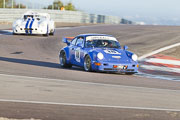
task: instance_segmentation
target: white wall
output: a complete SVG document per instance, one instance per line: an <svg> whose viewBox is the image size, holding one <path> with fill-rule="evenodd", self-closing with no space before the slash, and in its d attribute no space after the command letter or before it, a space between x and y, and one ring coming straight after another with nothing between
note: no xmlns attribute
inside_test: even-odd
<svg viewBox="0 0 180 120"><path fill-rule="evenodd" d="M108 16L92 14L88 14L83 12L77 11L66 11L54 10L36 9L31 9L32 11L45 13L49 13L52 19L56 22L74 23L98 23L115 24L120 24L122 19L116 16ZM21 17L23 13L24 13L31 10L29 9L4 9L0 8L0 22L12 22Z"/></svg>

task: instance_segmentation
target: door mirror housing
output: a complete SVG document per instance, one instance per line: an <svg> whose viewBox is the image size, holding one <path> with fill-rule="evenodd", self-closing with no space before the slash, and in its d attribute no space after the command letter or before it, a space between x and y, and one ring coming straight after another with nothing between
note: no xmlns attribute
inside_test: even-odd
<svg viewBox="0 0 180 120"><path fill-rule="evenodd" d="M68 38L63 38L62 41L63 42L67 44L69 47L70 43L70 41L69 43Z"/></svg>
<svg viewBox="0 0 180 120"><path fill-rule="evenodd" d="M127 50L128 48L129 47L125 45L124 48L124 50Z"/></svg>

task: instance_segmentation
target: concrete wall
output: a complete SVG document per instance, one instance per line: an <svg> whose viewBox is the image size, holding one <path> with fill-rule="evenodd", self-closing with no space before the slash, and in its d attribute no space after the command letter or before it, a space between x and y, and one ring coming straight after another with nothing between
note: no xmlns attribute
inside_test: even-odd
<svg viewBox="0 0 180 120"><path fill-rule="evenodd" d="M52 19L56 22L71 23L97 23L114 24L124 24L131 23L126 21L125 20L120 18L116 16L108 16L92 14L88 14L83 12L77 11L66 11L54 10L36 9L30 9L33 11L37 12L48 13L50 14ZM23 13L24 13L31 10L29 9L4 9L0 8L0 22L12 22L21 17ZM125 22L123 23L124 20Z"/></svg>

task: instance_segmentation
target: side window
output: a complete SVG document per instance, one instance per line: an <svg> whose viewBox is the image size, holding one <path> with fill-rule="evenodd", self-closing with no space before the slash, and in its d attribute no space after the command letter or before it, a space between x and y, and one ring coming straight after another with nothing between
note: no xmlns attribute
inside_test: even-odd
<svg viewBox="0 0 180 120"><path fill-rule="evenodd" d="M72 40L71 43L73 45L75 45L77 38L76 38Z"/></svg>
<svg viewBox="0 0 180 120"><path fill-rule="evenodd" d="M83 46L84 41L84 37L78 37L77 40L76 44L77 46L80 42L82 45Z"/></svg>
<svg viewBox="0 0 180 120"><path fill-rule="evenodd" d="M26 14L25 16L24 14L24 20L28 19L27 18Z"/></svg>

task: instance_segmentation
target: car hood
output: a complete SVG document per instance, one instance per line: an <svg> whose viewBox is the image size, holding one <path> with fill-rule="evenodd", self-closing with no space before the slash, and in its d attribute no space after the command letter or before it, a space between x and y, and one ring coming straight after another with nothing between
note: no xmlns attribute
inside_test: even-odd
<svg viewBox="0 0 180 120"><path fill-rule="evenodd" d="M24 28L26 25L28 21L28 20L23 21L25 20L21 20L21 22L20 20L18 24L22 27ZM40 23L40 21L36 20L34 20L32 24L32 27L38 26ZM29 20L29 22L27 26L29 29L30 23L31 25L32 20ZM17 24L17 23L16 22L16 24Z"/></svg>
<svg viewBox="0 0 180 120"><path fill-rule="evenodd" d="M126 51L122 49L114 48L94 48L95 51L99 53L100 52L103 54L105 59L103 60L110 62L122 62L120 63L124 62L127 63L131 61L131 60L127 55Z"/></svg>

